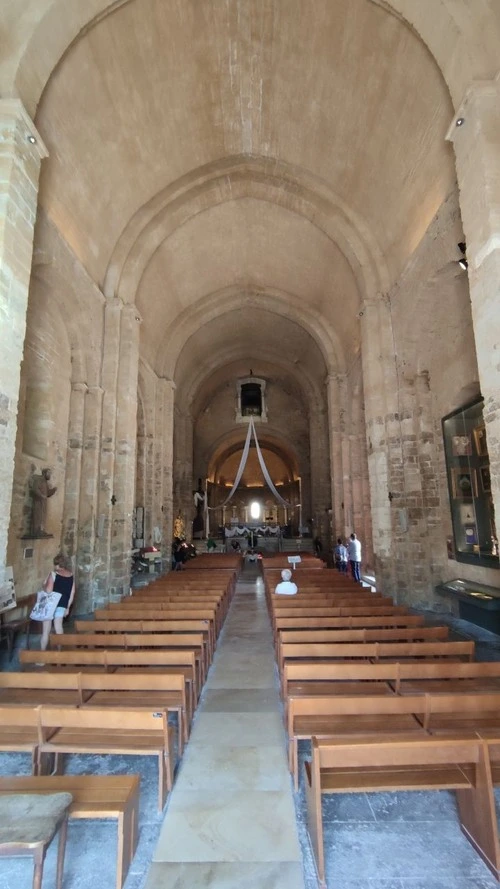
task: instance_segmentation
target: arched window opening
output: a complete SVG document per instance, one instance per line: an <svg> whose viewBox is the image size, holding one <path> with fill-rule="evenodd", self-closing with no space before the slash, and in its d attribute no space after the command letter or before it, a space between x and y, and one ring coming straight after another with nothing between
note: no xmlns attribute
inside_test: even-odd
<svg viewBox="0 0 500 889"><path fill-rule="evenodd" d="M250 513L252 520L259 520L261 516L261 505L256 501L252 501L250 509Z"/></svg>

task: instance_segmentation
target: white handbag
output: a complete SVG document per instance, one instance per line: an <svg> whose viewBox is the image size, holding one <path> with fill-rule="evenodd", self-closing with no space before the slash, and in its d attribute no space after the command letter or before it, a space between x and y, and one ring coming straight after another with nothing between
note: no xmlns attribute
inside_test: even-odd
<svg viewBox="0 0 500 889"><path fill-rule="evenodd" d="M47 592L42 590L37 593L37 600L31 612L30 617L33 620L41 621L52 620L57 609L61 594L57 592Z"/></svg>

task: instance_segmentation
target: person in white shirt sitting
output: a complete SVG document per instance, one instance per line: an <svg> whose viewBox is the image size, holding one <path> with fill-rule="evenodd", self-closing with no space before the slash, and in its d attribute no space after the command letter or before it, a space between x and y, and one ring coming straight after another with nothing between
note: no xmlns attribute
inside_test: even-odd
<svg viewBox="0 0 500 889"><path fill-rule="evenodd" d="M294 595L298 593L298 588L296 584L291 581L292 573L290 569L285 569L281 571L282 582L278 583L275 589L275 594L282 595Z"/></svg>

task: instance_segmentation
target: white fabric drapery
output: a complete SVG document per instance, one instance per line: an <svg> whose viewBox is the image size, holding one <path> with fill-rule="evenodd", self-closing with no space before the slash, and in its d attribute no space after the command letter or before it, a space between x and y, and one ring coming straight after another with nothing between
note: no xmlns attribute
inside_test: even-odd
<svg viewBox="0 0 500 889"><path fill-rule="evenodd" d="M269 488L280 505L287 508L293 508L293 505L287 501L280 495L273 482L270 476L261 451L257 436L253 416L250 420L245 443L237 473L232 487L226 499L221 503L214 507L208 507L208 510L213 511L226 506L233 496L240 483L248 458L252 434L254 438L257 454L264 478Z"/></svg>
<svg viewBox="0 0 500 889"><path fill-rule="evenodd" d="M226 538L230 538L238 536L242 536L246 533L248 534L252 533L263 535L278 535L282 529L278 526L250 526L245 525L241 526L236 526L229 528L231 529L226 528L225 533Z"/></svg>

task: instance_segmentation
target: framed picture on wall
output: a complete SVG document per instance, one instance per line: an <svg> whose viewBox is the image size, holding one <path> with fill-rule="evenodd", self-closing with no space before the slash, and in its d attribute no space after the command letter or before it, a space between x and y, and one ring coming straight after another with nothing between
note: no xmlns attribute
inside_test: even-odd
<svg viewBox="0 0 500 889"><path fill-rule="evenodd" d="M475 447L476 452L479 457L487 456L488 452L485 426L483 425L474 429L473 432Z"/></svg>
<svg viewBox="0 0 500 889"><path fill-rule="evenodd" d="M452 468L452 489L454 498L462 500L471 499L477 496L476 474L474 469Z"/></svg>
<svg viewBox="0 0 500 889"><path fill-rule="evenodd" d="M463 457L472 455L472 444L470 435L466 434L461 434L452 436L452 452L453 456Z"/></svg>
<svg viewBox="0 0 500 889"><path fill-rule="evenodd" d="M483 493L490 493L491 489L490 466L486 465L479 468L479 474L481 482L481 488Z"/></svg>

